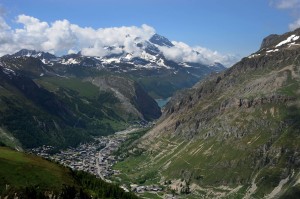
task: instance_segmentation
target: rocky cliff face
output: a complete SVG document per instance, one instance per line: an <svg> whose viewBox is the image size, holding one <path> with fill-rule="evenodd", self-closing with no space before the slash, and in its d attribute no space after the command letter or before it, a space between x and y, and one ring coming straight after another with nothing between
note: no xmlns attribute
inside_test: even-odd
<svg viewBox="0 0 300 199"><path fill-rule="evenodd" d="M264 197L268 198L279 197L299 189L300 163L299 148L300 100L300 39L300 29L278 36L272 36L265 39L260 50L250 56L243 59L238 63L224 72L210 76L197 84L193 88L177 93L165 107L163 115L157 125L140 140L137 149L142 150L151 164L147 167L154 167L160 171L159 177L162 181L167 180L175 182L179 179L184 179L190 186L194 195L210 198L215 197L260 198ZM175 188L180 192L180 188L174 184L169 186Z"/></svg>
<svg viewBox="0 0 300 199"><path fill-rule="evenodd" d="M280 36L276 34L272 34L263 39L260 49L266 48L271 45L275 43L273 42L280 37Z"/></svg>
<svg viewBox="0 0 300 199"><path fill-rule="evenodd" d="M157 119L161 116L161 111L154 99L149 96L141 87L141 86L132 80L123 77L115 76L106 76L102 77L87 78L86 80L97 86L101 90L108 92L112 92L116 98L118 98L121 104L121 109L126 110L126 114L130 114L135 115L144 120L150 120Z"/></svg>

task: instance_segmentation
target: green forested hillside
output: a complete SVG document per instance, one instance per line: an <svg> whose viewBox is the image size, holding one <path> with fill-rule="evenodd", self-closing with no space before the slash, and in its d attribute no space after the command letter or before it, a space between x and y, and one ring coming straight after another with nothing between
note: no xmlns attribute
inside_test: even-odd
<svg viewBox="0 0 300 199"><path fill-rule="evenodd" d="M29 198L27 199L56 197L67 198L125 198L131 199L138 198L134 194L126 193L116 185L109 184L89 174L82 172L76 172L64 167L35 156L11 150L7 148L0 147L0 196L3 197L9 196L10 197L16 196L20 198Z"/></svg>
<svg viewBox="0 0 300 199"><path fill-rule="evenodd" d="M34 58L24 58L22 57L5 60L5 67L0 65L0 143L7 146L22 148L30 148L45 145L51 145L59 147L73 146L85 141L89 140L91 136L100 135L107 135L127 127L133 122L144 120L150 121L159 117L161 113L157 104L138 84L131 80L125 78L109 75L114 82L114 87L100 81L107 76L107 74L92 76L99 79L100 83L96 85L83 78L72 76L60 76L46 70L41 62ZM39 75L43 71L46 75Z"/></svg>

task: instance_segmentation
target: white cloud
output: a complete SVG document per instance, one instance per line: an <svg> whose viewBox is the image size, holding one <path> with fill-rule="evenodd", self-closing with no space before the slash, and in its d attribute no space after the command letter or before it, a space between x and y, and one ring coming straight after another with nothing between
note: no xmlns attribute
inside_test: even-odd
<svg viewBox="0 0 300 199"><path fill-rule="evenodd" d="M143 25L140 27L133 26L129 27L116 27L99 29L95 29L88 27L81 27L75 24L71 24L68 20L58 20L50 24L46 22L43 22L36 18L24 15L20 15L16 18L16 22L24 26L21 28L13 29L7 25L3 17L0 16L0 42L1 46L0 55L11 53L13 53L23 48L46 51L58 54L68 52L69 50L76 51L82 50L83 54L92 56L103 56L109 53L119 53L122 51L118 46L124 46L125 51L136 51L135 38L138 37L145 40L149 39L155 32L154 28L147 25ZM105 46L117 46L112 52L104 49ZM2 46L6 44L8 46Z"/></svg>
<svg viewBox="0 0 300 199"><path fill-rule="evenodd" d="M289 28L290 30L294 30L300 27L300 0L268 0L270 1L270 5L275 7L278 9L284 10L288 10L291 14L293 17L298 18L297 20L289 24Z"/></svg>
<svg viewBox="0 0 300 199"><path fill-rule="evenodd" d="M0 55L4 55L5 53L9 52L11 48L10 45L10 44L14 43L13 38L13 32L10 27L6 22L3 17L2 9L0 9L1 10L0 17L0 44L1 46L0 51Z"/></svg>
<svg viewBox="0 0 300 199"><path fill-rule="evenodd" d="M71 49L69 51L68 49L68 54L77 54L78 52L78 51Z"/></svg>
<svg viewBox="0 0 300 199"><path fill-rule="evenodd" d="M179 42L173 41L174 46L170 48L166 47L159 47L167 59L173 60L179 62L193 62L207 64L213 64L217 62L221 63L228 67L235 63L239 60L239 57L232 55L224 55L216 51L209 50L209 49L198 46L194 47L190 47L190 46L182 42Z"/></svg>
<svg viewBox="0 0 300 199"><path fill-rule="evenodd" d="M294 22L290 24L289 23L289 28L290 30L294 30L300 27L300 18Z"/></svg>
<svg viewBox="0 0 300 199"><path fill-rule="evenodd" d="M56 54L75 53L79 51L84 55L89 56L103 56L108 55L111 53L115 54L125 52L134 54L134 56L138 56L142 53L141 49L136 46L137 42L147 40L155 33L155 29L152 27L147 25L143 25L140 27L133 26L127 27L116 27L95 29L90 27L81 27L66 20L57 20L50 24L33 17L25 15L19 15L15 21L23 26L21 28L13 29L6 23L0 12L0 55L10 54L22 49L40 50ZM181 62L196 62L208 64L219 62L229 66L238 59L233 56L223 55L217 52L201 47L195 47L193 48L182 42L173 42L175 46L171 48L164 47L160 47L167 59L169 59ZM109 50L105 47L112 46L115 48Z"/></svg>
<svg viewBox="0 0 300 199"><path fill-rule="evenodd" d="M295 8L300 6L300 0L272 0L270 1L271 5L272 5L279 9L295 9Z"/></svg>
<svg viewBox="0 0 300 199"><path fill-rule="evenodd" d="M26 31L28 33L37 34L35 33L40 33L44 31L49 28L48 24L45 22L40 22L40 20L36 19L36 18L24 15L19 15L16 21L19 23L24 24L24 31Z"/></svg>

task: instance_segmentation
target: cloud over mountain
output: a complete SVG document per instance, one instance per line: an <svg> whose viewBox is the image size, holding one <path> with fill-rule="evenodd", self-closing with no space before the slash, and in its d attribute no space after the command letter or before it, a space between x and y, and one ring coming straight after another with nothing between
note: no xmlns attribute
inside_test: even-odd
<svg viewBox="0 0 300 199"><path fill-rule="evenodd" d="M233 55L223 55L217 51L213 51L209 49L202 47L198 46L194 47L190 47L190 46L182 42L178 42L174 41L172 42L174 46L172 48L164 47L159 47L167 59L170 59L179 62L192 62L201 63L212 64L216 62L218 62L224 64L225 66L229 66L233 63L237 61L237 56Z"/></svg>
<svg viewBox="0 0 300 199"><path fill-rule="evenodd" d="M21 49L39 50L56 54L73 53L80 51L83 55L90 56L97 56L101 57L111 54L116 54L124 52L131 53L135 56L141 55L142 51L137 45L138 42L149 40L156 32L154 28L145 24L140 27L135 26L125 27L116 27L95 29L90 27L81 27L66 20L58 20L51 23L45 22L31 16L24 15L20 15L16 17L16 22L21 25L21 28L11 28L6 22L3 17L0 17L0 55L9 54L13 53ZM166 58L176 61L189 62L196 62L208 64L216 62L220 62L228 66L237 61L237 57L228 55L223 55L217 52L201 47L192 47L182 42L173 41L174 47L159 47Z"/></svg>
<svg viewBox="0 0 300 199"><path fill-rule="evenodd" d="M294 30L300 27L300 17L299 19L290 24L289 23L289 28L290 30Z"/></svg>
<svg viewBox="0 0 300 199"><path fill-rule="evenodd" d="M295 19L296 17L296 20L288 25L290 30L294 30L300 27L300 0L270 0L270 5L276 7L277 9L284 10L288 10Z"/></svg>
<svg viewBox="0 0 300 199"><path fill-rule="evenodd" d="M300 3L300 1L298 0L271 0L271 4L280 9L294 9L295 7L299 7Z"/></svg>

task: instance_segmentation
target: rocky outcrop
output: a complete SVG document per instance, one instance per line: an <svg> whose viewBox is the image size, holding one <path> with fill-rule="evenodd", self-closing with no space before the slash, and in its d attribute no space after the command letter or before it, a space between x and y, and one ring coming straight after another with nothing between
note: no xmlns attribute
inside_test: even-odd
<svg viewBox="0 0 300 199"><path fill-rule="evenodd" d="M261 44L260 49L266 48L274 44L274 40L275 42L280 36L276 34L272 34L263 39L262 43Z"/></svg>
<svg viewBox="0 0 300 199"><path fill-rule="evenodd" d="M238 107L249 108L262 105L271 103L274 104L282 104L286 103L290 101L295 101L296 99L296 97L286 96L279 95L275 95L270 97L266 97L251 99L239 99L238 102ZM225 106L226 108L226 105Z"/></svg>
<svg viewBox="0 0 300 199"><path fill-rule="evenodd" d="M261 50L271 48L275 46L276 48L277 44L278 44L286 39L292 35L296 35L296 36L300 34L300 28L297 29L291 32L288 32L282 35L274 34L272 34L264 38L261 44L260 49Z"/></svg>

